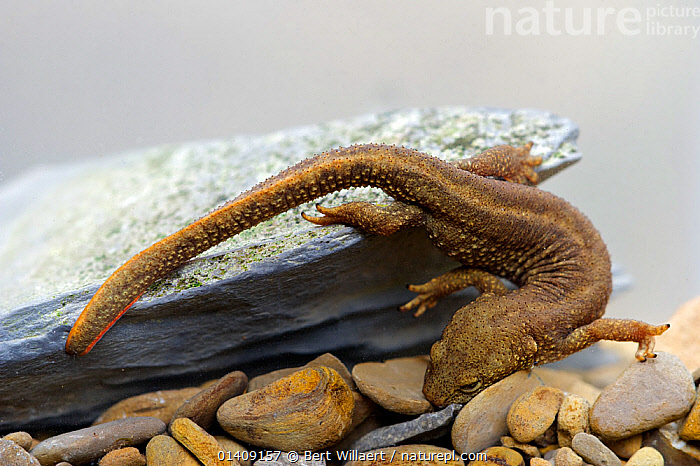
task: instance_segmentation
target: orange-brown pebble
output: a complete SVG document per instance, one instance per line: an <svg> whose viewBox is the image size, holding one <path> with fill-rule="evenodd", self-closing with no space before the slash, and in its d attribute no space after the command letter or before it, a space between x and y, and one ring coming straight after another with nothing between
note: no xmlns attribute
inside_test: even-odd
<svg viewBox="0 0 700 466"><path fill-rule="evenodd" d="M580 432L589 432L589 415L590 405L586 399L577 395L569 394L564 397L557 416L557 436L559 445L563 447L570 447L573 437Z"/></svg>
<svg viewBox="0 0 700 466"><path fill-rule="evenodd" d="M148 466L170 466L174 465L181 466L201 466L201 464L194 455L193 455L183 446L170 436L164 435L159 435L152 438L149 442L146 448L146 458Z"/></svg>
<svg viewBox="0 0 700 466"><path fill-rule="evenodd" d="M504 447L491 447L482 451L485 455L485 459L476 459L469 462L467 466L492 466L496 465L501 466L524 466L524 461L522 456L514 450Z"/></svg>
<svg viewBox="0 0 700 466"><path fill-rule="evenodd" d="M564 398L564 394L561 390L551 387L541 386L533 389L517 398L510 408L507 417L507 424L513 438L522 443L528 443L545 433L553 423Z"/></svg>
<svg viewBox="0 0 700 466"><path fill-rule="evenodd" d="M201 389L194 387L180 389L156 391L142 394L124 399L113 405L100 415L92 425L96 425L119 419L136 416L149 416L157 418L168 424L176 410L187 400L200 392Z"/></svg>
<svg viewBox="0 0 700 466"><path fill-rule="evenodd" d="M141 454L137 448L131 447L110 451L99 461L99 466L146 466L146 458Z"/></svg>
<svg viewBox="0 0 700 466"><path fill-rule="evenodd" d="M554 458L555 466L582 466L584 460L569 447L561 447L557 452Z"/></svg>
<svg viewBox="0 0 700 466"><path fill-rule="evenodd" d="M38 459L33 456L12 440L4 439L0 439L0 465L5 466L42 466Z"/></svg>
<svg viewBox="0 0 700 466"><path fill-rule="evenodd" d="M230 399L220 407L216 415L220 425L234 438L259 446L286 451L316 450L336 443L348 433L353 419L354 403L352 392L338 372L326 367L315 367L298 371L258 390Z"/></svg>
<svg viewBox="0 0 700 466"><path fill-rule="evenodd" d="M317 367L322 366L329 367L337 371L346 382L351 389L355 390L356 387L352 376L344 364L336 357L330 353L324 353L301 367L285 368L274 371L254 377L250 381L248 387L249 392L259 389L275 381L288 376L299 370L311 367Z"/></svg>
<svg viewBox="0 0 700 466"><path fill-rule="evenodd" d="M171 425L171 432L174 438L184 446L206 466L232 465L239 466L241 465L235 460L228 461L219 459L222 450L215 438L188 418L176 418Z"/></svg>
<svg viewBox="0 0 700 466"><path fill-rule="evenodd" d="M13 432L2 437L4 439L13 441L25 450L28 451L30 450L32 446L33 440L30 434L26 432L22 431L16 431L18 432Z"/></svg>
<svg viewBox="0 0 700 466"><path fill-rule="evenodd" d="M216 418L216 412L221 405L227 400L244 392L248 384L247 376L242 371L234 371L222 377L209 387L200 391L191 398L185 401L176 411L173 415L172 419L186 417L192 420L198 425L205 429L211 428Z"/></svg>

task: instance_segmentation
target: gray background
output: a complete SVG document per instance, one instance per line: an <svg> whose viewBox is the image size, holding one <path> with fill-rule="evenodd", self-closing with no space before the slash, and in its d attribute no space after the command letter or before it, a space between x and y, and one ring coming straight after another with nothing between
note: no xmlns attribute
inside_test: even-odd
<svg viewBox="0 0 700 466"><path fill-rule="evenodd" d="M637 278L634 289L611 302L608 314L661 322L681 303L700 292L698 269L700 138L700 39L688 33L675 36L651 34L661 26L700 26L700 16L646 18L646 5L626 0L556 2L549 7L569 7L575 29L585 24L585 6L592 12L591 33L575 34L566 29L565 11L546 13L547 3L532 0L474 1L236 1L64 2L4 0L0 5L0 190L25 170L50 169L46 164L64 163L162 143L224 137L242 133L262 133L286 127L402 107L449 105L542 108L576 120L581 128L580 146L585 160L542 186L576 204L599 227L615 259ZM486 7L506 7L514 24L536 11L538 34L506 33L499 18L492 34L487 34ZM603 25L595 19L601 8L634 9L641 13L641 23L619 25L611 15ZM700 6L697 1L647 2L659 7ZM640 30L636 35L626 34L631 27Z"/></svg>

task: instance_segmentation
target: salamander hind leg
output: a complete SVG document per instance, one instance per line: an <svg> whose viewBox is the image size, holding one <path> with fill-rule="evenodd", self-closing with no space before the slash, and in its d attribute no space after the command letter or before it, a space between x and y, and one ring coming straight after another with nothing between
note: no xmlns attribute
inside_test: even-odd
<svg viewBox="0 0 700 466"><path fill-rule="evenodd" d="M517 147L506 145L500 145L484 151L471 158L453 162L457 167L481 176L489 176L501 178L514 183L536 185L538 181L538 176L533 167L541 164L543 158L530 155L533 143L529 142L523 146Z"/></svg>
<svg viewBox="0 0 700 466"><path fill-rule="evenodd" d="M669 324L655 326L640 321L623 319L602 318L575 330L564 339L555 349L556 354L549 361L540 359L540 363L557 360L583 349L600 340L625 341L637 342L639 346L635 356L640 361L644 361L648 358L653 358L657 356L653 353L654 343L654 337L662 334L669 328Z"/></svg>
<svg viewBox="0 0 700 466"><path fill-rule="evenodd" d="M423 226L425 219L424 211L416 206L396 201L384 206L377 205L366 202L351 202L335 207L324 207L320 205L316 206L317 210L324 216L316 217L301 213L304 219L318 225L344 224L355 227L369 233L385 236L390 235L404 228Z"/></svg>
<svg viewBox="0 0 700 466"><path fill-rule="evenodd" d="M510 291L498 277L482 270L472 269L465 267L458 267L421 285L409 285L409 290L419 294L414 299L399 308L402 312L417 308L413 315L418 318L428 309L434 307L441 298L470 286L475 286L481 294L490 293L497 295L504 295Z"/></svg>

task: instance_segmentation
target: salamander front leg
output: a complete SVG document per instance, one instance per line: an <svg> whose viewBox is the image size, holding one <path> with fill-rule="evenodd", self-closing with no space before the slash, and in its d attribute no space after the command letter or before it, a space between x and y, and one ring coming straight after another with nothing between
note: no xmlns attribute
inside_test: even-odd
<svg viewBox="0 0 700 466"><path fill-rule="evenodd" d="M458 267L421 285L409 285L409 290L419 294L414 299L399 308L402 312L417 308L414 314L415 318L421 316L426 310L435 306L440 298L461 290L470 286L475 286L480 293L491 293L497 295L504 295L510 291L498 277L485 271L463 267Z"/></svg>

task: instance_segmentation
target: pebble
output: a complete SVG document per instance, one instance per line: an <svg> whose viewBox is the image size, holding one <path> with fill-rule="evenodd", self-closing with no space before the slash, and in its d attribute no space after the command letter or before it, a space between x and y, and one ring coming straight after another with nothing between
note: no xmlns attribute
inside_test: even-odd
<svg viewBox="0 0 700 466"><path fill-rule="evenodd" d="M64 461L61 462L56 464L55 466L73 466L70 463L66 462L62 462Z"/></svg>
<svg viewBox="0 0 700 466"><path fill-rule="evenodd" d="M558 444L563 447L570 447L573 437L580 432L589 432L589 415L590 405L586 399L578 395L572 394L568 394L564 398L557 414L557 436Z"/></svg>
<svg viewBox="0 0 700 466"><path fill-rule="evenodd" d="M530 444L517 442L516 440L508 436L504 436L500 439L502 446L509 448L514 449L521 451L530 457L539 457L541 456L538 448Z"/></svg>
<svg viewBox="0 0 700 466"><path fill-rule="evenodd" d="M378 449L362 453L356 452L350 452L357 457L345 463L345 466L406 466L411 465L428 466L433 465L464 466L464 462L451 450L431 445L416 444L418 445L404 445L393 447Z"/></svg>
<svg viewBox="0 0 700 466"><path fill-rule="evenodd" d="M432 410L432 405L423 395L422 390L428 361L427 357L408 357L388 360L382 363L376 362L359 363L353 367L352 376L360 391L377 404L390 411L408 415L420 415Z"/></svg>
<svg viewBox="0 0 700 466"><path fill-rule="evenodd" d="M219 454L222 449L214 437L207 432L188 418L176 418L171 425L171 432L174 438L186 448L206 466L214 466L232 464L240 464L235 460L225 461L219 460Z"/></svg>
<svg viewBox="0 0 700 466"><path fill-rule="evenodd" d="M615 441L608 441L604 443L618 456L618 457L628 459L637 451L642 447L642 442L643 438L642 434L636 434L638 435Z"/></svg>
<svg viewBox="0 0 700 466"><path fill-rule="evenodd" d="M23 448L12 440L2 438L0 441L0 464L4 466L42 466L38 459L31 455Z"/></svg>
<svg viewBox="0 0 700 466"><path fill-rule="evenodd" d="M485 449L482 453L486 453L486 460L477 459L469 462L469 466L491 466L495 465L502 466L524 466L524 461L521 455L515 451L505 447L497 446Z"/></svg>
<svg viewBox="0 0 700 466"><path fill-rule="evenodd" d="M64 461L74 464L87 463L100 457L112 450L127 446L137 445L145 442L156 435L163 433L166 427L162 420L152 417L130 417L109 422L70 432L49 438L40 443L30 451L45 466Z"/></svg>
<svg viewBox="0 0 700 466"><path fill-rule="evenodd" d="M146 458L148 466L201 466L201 463L190 452L171 437L166 435L159 435L152 438L149 442L146 448Z"/></svg>
<svg viewBox="0 0 700 466"><path fill-rule="evenodd" d="M642 445L652 447L661 453L664 459L666 464L673 466L698 466L700 463L700 449L690 442L685 442L678 437L679 422L672 422L658 429L645 434Z"/></svg>
<svg viewBox="0 0 700 466"><path fill-rule="evenodd" d="M146 458L141 454L137 448L131 447L110 451L99 461L99 466L146 466Z"/></svg>
<svg viewBox="0 0 700 466"><path fill-rule="evenodd" d="M558 449L556 454L554 457L554 466L582 466L584 460L569 447L563 447Z"/></svg>
<svg viewBox="0 0 700 466"><path fill-rule="evenodd" d="M2 437L4 439L13 441L25 450L28 451L31 449L33 438L29 433L22 431L13 432Z"/></svg>
<svg viewBox="0 0 700 466"><path fill-rule="evenodd" d="M455 417L463 405L453 404L439 411L424 414L412 420L376 429L363 436L346 449L362 452L379 449L400 443L409 443L413 441L425 441L440 437L447 433Z"/></svg>
<svg viewBox="0 0 700 466"><path fill-rule="evenodd" d="M523 443L531 442L542 435L552 426L564 398L564 394L560 389L544 386L539 386L519 396L512 404L507 415L507 424L512 437L517 441Z"/></svg>
<svg viewBox="0 0 700 466"><path fill-rule="evenodd" d="M451 435L453 447L460 453L481 451L488 447L498 444L500 437L508 435L508 429L506 418L511 404L522 394L536 387L541 385L541 380L529 371L519 371L488 387L467 403L462 409L455 420Z"/></svg>
<svg viewBox="0 0 700 466"><path fill-rule="evenodd" d="M274 371L252 378L249 383L248 390L250 392L258 389L284 377L286 377L300 370L312 367L321 367L319 366L329 367L337 371L352 390L356 390L357 388L351 374L343 363L336 357L330 353L324 353L303 366L294 368L287 368Z"/></svg>
<svg viewBox="0 0 700 466"><path fill-rule="evenodd" d="M679 434L682 439L687 441L700 440L700 400L697 395L700 391L700 388L696 394L696 400L681 429Z"/></svg>
<svg viewBox="0 0 700 466"><path fill-rule="evenodd" d="M210 428L214 423L216 419L216 413L218 409L224 402L233 397L241 394L245 391L248 384L247 376L242 372L238 371L234 371L222 377L216 382L207 388L200 391L191 398L185 401L174 413L171 422L175 419L182 417L189 418L205 430Z"/></svg>
<svg viewBox="0 0 700 466"><path fill-rule="evenodd" d="M595 436L585 433L579 433L572 439L572 449L587 462L595 466L621 466L622 464L619 458Z"/></svg>
<svg viewBox="0 0 700 466"><path fill-rule="evenodd" d="M535 457L530 459L529 465L532 466L553 466L553 463L549 461L542 458Z"/></svg>
<svg viewBox="0 0 700 466"><path fill-rule="evenodd" d="M314 367L301 370L260 389L228 400L218 409L217 416L220 425L233 437L254 445L286 451L316 450L336 443L349 432L353 420L354 402L352 391L336 370L325 367Z"/></svg>
<svg viewBox="0 0 700 466"><path fill-rule="evenodd" d="M93 425L96 425L124 418L142 416L156 417L166 423L170 422L175 411L188 399L198 393L201 389L194 387L174 390L164 390L147 393L127 398L120 401L109 408L104 412L94 421Z"/></svg>
<svg viewBox="0 0 700 466"><path fill-rule="evenodd" d="M226 452L227 457L233 457L234 454L238 453L242 454L235 458L239 462L241 466L252 466L254 460L241 458L250 458L250 453L248 449L234 440L224 435L215 435L214 437L220 446L222 451Z"/></svg>
<svg viewBox="0 0 700 466"><path fill-rule="evenodd" d="M627 437L656 428L682 417L691 409L696 397L695 386L690 372L676 356L663 352L657 352L657 357L643 362L635 361L620 375L616 381L604 389L590 411L590 426L592 431L605 440L614 440Z"/></svg>
<svg viewBox="0 0 700 466"><path fill-rule="evenodd" d="M664 466L664 459L660 452L650 447L643 447L630 457L628 463L627 461L626 466Z"/></svg>

